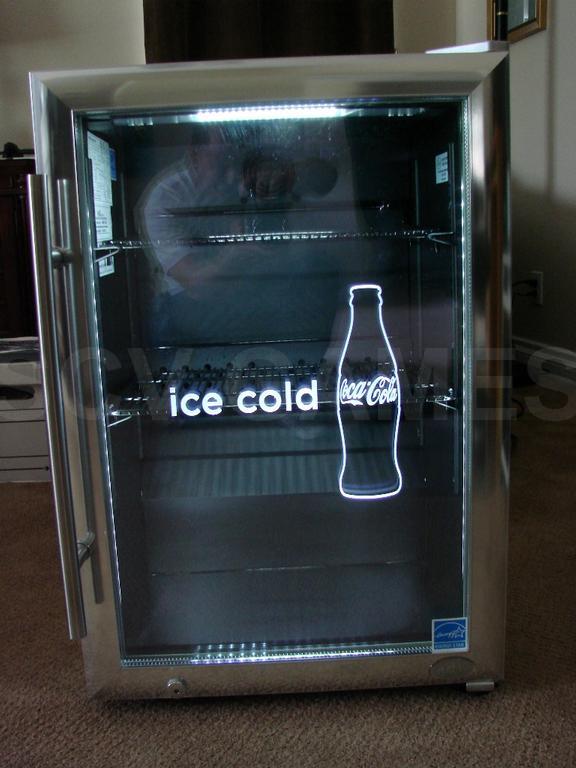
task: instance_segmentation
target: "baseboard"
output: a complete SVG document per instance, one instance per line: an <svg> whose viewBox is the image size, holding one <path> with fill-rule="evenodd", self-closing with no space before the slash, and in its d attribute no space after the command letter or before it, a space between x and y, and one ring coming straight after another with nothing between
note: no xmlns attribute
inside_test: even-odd
<svg viewBox="0 0 576 768"><path fill-rule="evenodd" d="M539 375L553 374L565 378L576 381L576 352L564 348L552 346L524 337L513 336L513 344L515 355L515 362L529 368L530 377L537 383Z"/></svg>

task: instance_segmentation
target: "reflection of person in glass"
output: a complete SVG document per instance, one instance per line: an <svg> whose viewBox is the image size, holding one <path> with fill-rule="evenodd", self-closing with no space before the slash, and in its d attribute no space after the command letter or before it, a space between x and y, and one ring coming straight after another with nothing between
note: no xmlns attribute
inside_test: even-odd
<svg viewBox="0 0 576 768"><path fill-rule="evenodd" d="M299 313L282 304L291 281L310 270L310 256L300 242L293 247L251 240L250 236L318 227L318 213L304 212L304 200L321 197L332 189L337 179L336 167L320 158L305 157L297 163L290 150L276 142L258 140L255 136L238 138L231 128L231 139L227 140L226 127L214 126L204 130L201 140L187 148L182 159L154 178L145 191L139 206L139 223L142 238L151 243L150 255L153 266L151 311L148 317L147 343L152 345L202 343L256 337L264 322L270 331L273 320L280 326L298 324ZM221 236L235 236L239 239L222 243ZM297 303L305 285L300 285L299 294L292 299Z"/></svg>
<svg viewBox="0 0 576 768"><path fill-rule="evenodd" d="M178 337L185 327L185 315L190 296L184 295L193 285L191 274L198 286L216 266L211 253L212 245L194 249L193 240L219 234L230 234L229 223L224 217L216 215L218 207L231 207L238 202L238 177L234 155L216 132L206 133L199 142L189 145L181 159L154 177L144 192L138 207L138 222L143 240L151 242L150 256L153 273L151 284L152 316L148 318L150 341L158 344L185 341Z"/></svg>
<svg viewBox="0 0 576 768"><path fill-rule="evenodd" d="M154 178L147 188L139 204L139 224L142 237L150 242L154 276L152 282L152 315L149 319L148 341L154 344L177 344L189 342L191 336L205 338L218 336L215 324L221 323L234 296L234 279L245 276L260 249L257 244L210 244L220 236L252 234L263 226L258 220L258 210L273 205L289 206L295 173L292 161L281 150L243 149L226 142L219 129L210 129L202 142L190 146L182 159ZM203 289L209 280L209 296Z"/></svg>

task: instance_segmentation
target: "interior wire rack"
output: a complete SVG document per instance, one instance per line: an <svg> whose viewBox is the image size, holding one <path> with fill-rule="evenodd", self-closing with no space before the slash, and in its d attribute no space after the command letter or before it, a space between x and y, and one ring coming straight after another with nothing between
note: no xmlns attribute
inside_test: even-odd
<svg viewBox="0 0 576 768"><path fill-rule="evenodd" d="M385 231L373 230L362 232L311 231L271 232L240 234L223 234L161 240L141 239L112 240L101 244L95 249L97 252L106 251L106 253L97 257L97 262L123 251L180 246L186 247L236 245L242 245L258 243L273 243L277 244L299 242L338 242L380 240L405 240L410 241L423 240L437 244L449 246L453 245L454 232L425 229L402 229L393 231Z"/></svg>

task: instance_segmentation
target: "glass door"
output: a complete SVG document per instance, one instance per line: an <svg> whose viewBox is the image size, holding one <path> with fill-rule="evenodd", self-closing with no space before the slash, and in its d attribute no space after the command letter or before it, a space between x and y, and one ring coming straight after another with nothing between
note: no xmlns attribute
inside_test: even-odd
<svg viewBox="0 0 576 768"><path fill-rule="evenodd" d="M466 648L466 426L464 418L466 234L465 102L461 100L395 101L369 100L319 104L289 103L173 111L85 113L78 120L79 153L84 158L91 250L87 255L94 304L103 423L102 439L109 469L109 510L122 658L125 665L383 654L408 654L442 650L441 632L435 634L433 622L457 621L455 648Z"/></svg>

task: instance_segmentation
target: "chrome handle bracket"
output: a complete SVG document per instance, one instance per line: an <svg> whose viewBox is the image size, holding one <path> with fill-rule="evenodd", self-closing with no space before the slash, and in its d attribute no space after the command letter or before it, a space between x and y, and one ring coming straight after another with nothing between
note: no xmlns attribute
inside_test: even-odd
<svg viewBox="0 0 576 768"><path fill-rule="evenodd" d="M52 248L51 253L51 259L53 267L63 267L67 266L71 264L73 255L71 251L67 249L61 248Z"/></svg>
<svg viewBox="0 0 576 768"><path fill-rule="evenodd" d="M77 548L78 564L80 568L92 555L94 551L95 535L93 532L89 531L83 539L77 542Z"/></svg>

